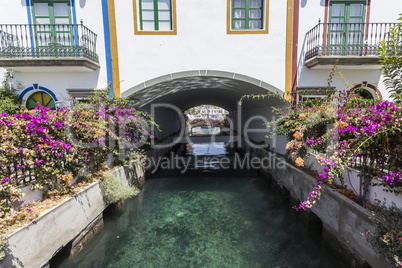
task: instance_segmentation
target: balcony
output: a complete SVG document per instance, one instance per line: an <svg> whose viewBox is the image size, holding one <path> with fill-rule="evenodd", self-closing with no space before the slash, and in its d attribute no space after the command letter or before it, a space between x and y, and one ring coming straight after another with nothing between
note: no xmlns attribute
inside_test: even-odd
<svg viewBox="0 0 402 268"><path fill-rule="evenodd" d="M8 68L23 71L38 71L42 70L55 71L93 71L100 67L97 53L96 52L96 41L97 35L82 24L45 24L27 25L17 24L11 25L0 24L0 67Z"/></svg>
<svg viewBox="0 0 402 268"><path fill-rule="evenodd" d="M309 31L306 35L305 63L308 68L323 69L331 68L338 59L338 65L349 66L349 68L355 66L359 66L359 68L366 68L375 69L380 67L378 52L379 42L385 39L391 27L395 26L397 23L320 23Z"/></svg>

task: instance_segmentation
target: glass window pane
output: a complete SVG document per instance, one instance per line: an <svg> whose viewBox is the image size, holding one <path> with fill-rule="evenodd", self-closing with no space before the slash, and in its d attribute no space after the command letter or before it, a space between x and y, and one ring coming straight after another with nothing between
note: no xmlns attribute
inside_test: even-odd
<svg viewBox="0 0 402 268"><path fill-rule="evenodd" d="M153 0L141 0L142 8L143 9L148 9L152 10L154 9L154 5Z"/></svg>
<svg viewBox="0 0 402 268"><path fill-rule="evenodd" d="M345 4L333 4L332 7L332 16L344 16L345 14Z"/></svg>
<svg viewBox="0 0 402 268"><path fill-rule="evenodd" d="M245 6L245 0L233 0L233 7L239 7L244 8Z"/></svg>
<svg viewBox="0 0 402 268"><path fill-rule="evenodd" d="M159 20L166 20L170 21L170 11L160 11L159 10L158 15Z"/></svg>
<svg viewBox="0 0 402 268"><path fill-rule="evenodd" d="M351 44L360 44L361 36L362 38L362 33L360 32L349 32L348 37L348 43Z"/></svg>
<svg viewBox="0 0 402 268"><path fill-rule="evenodd" d="M238 10L234 10L233 17L234 18L245 18L245 10L241 9L236 9Z"/></svg>
<svg viewBox="0 0 402 268"><path fill-rule="evenodd" d="M48 18L36 18L36 24L50 24L50 19Z"/></svg>
<svg viewBox="0 0 402 268"><path fill-rule="evenodd" d="M261 18L261 10L249 10L249 18Z"/></svg>
<svg viewBox="0 0 402 268"><path fill-rule="evenodd" d="M249 3L249 7L254 8L260 8L262 4L262 1L260 0L250 0Z"/></svg>
<svg viewBox="0 0 402 268"><path fill-rule="evenodd" d="M343 40L344 34L342 33L331 33L331 34L330 38L331 37L330 41L331 39L331 44L334 45L339 44L343 44Z"/></svg>
<svg viewBox="0 0 402 268"><path fill-rule="evenodd" d="M363 30L362 29L363 25L362 22L362 18L352 18L348 21L350 22L349 28L350 26L350 30L355 31Z"/></svg>
<svg viewBox="0 0 402 268"><path fill-rule="evenodd" d="M142 20L154 20L154 11L142 11Z"/></svg>
<svg viewBox="0 0 402 268"><path fill-rule="evenodd" d="M66 33L57 33L56 42L65 46L71 45L70 34Z"/></svg>
<svg viewBox="0 0 402 268"><path fill-rule="evenodd" d="M49 11L48 4L46 3L34 3L34 6L35 16L49 16Z"/></svg>
<svg viewBox="0 0 402 268"><path fill-rule="evenodd" d="M68 16L68 9L69 7L67 3L55 3L53 4L54 8L54 15L57 16Z"/></svg>
<svg viewBox="0 0 402 268"><path fill-rule="evenodd" d="M343 24L331 23L330 25L330 29L333 31L343 31L345 25Z"/></svg>
<svg viewBox="0 0 402 268"><path fill-rule="evenodd" d="M170 10L170 0L158 0L158 9L161 10Z"/></svg>
<svg viewBox="0 0 402 268"><path fill-rule="evenodd" d="M37 33L36 35L36 39L38 44L36 45L43 46L48 46L49 43L51 43L50 40L50 33Z"/></svg>
<svg viewBox="0 0 402 268"><path fill-rule="evenodd" d="M69 24L69 18L55 18L55 24Z"/></svg>
<svg viewBox="0 0 402 268"><path fill-rule="evenodd" d="M159 21L159 30L162 31L170 31L171 29L171 22L169 21Z"/></svg>
<svg viewBox="0 0 402 268"><path fill-rule="evenodd" d="M245 27L245 21L243 20L237 20L233 21L233 28L236 29L244 29Z"/></svg>
<svg viewBox="0 0 402 268"><path fill-rule="evenodd" d="M335 24L340 23L344 23L344 18L332 18L331 21L331 23Z"/></svg>
<svg viewBox="0 0 402 268"><path fill-rule="evenodd" d="M363 4L350 4L350 16L362 16L363 14Z"/></svg>
<svg viewBox="0 0 402 268"><path fill-rule="evenodd" d="M61 32L69 32L71 30L69 25L67 24L60 24L56 26L55 27L56 31Z"/></svg>
<svg viewBox="0 0 402 268"><path fill-rule="evenodd" d="M259 20L250 20L249 23L249 29L261 29L261 21Z"/></svg>
<svg viewBox="0 0 402 268"><path fill-rule="evenodd" d="M155 30L154 21L143 21L143 30L148 31L153 31Z"/></svg>

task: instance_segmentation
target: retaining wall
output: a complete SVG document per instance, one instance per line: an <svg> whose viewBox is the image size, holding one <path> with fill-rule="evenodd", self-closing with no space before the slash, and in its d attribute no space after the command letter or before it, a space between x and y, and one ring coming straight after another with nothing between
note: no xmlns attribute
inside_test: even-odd
<svg viewBox="0 0 402 268"><path fill-rule="evenodd" d="M61 249L81 234L85 230L94 223L99 222L99 218L102 217L102 213L107 206L104 201L101 193L100 182L95 182L85 188L77 195L68 199L39 216L36 220L12 233L8 238L9 246L6 258L0 263L0 267L31 267L36 268L46 266L49 260ZM113 172L119 179L123 185L131 184L135 181L141 182L144 178L144 169L137 167L134 169L119 168Z"/></svg>
<svg viewBox="0 0 402 268"><path fill-rule="evenodd" d="M366 241L365 233L373 227L369 223L370 212L360 206L333 189L325 187L320 199L310 210L321 220L323 227L323 232L322 237L344 260L351 267L369 267L389 267L390 265L378 254L374 250ZM310 176L293 166L262 149L249 149L251 154L260 158L266 157L275 158L275 163L282 163L262 171L270 174L272 179L280 187L285 189L289 192L293 205L297 205L300 200L305 201L310 193L316 185L316 179Z"/></svg>

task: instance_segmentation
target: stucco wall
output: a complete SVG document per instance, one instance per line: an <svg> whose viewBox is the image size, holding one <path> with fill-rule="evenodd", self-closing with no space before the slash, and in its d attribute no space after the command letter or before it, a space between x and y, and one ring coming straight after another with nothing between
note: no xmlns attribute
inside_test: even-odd
<svg viewBox="0 0 402 268"><path fill-rule="evenodd" d="M226 23L227 1L205 0L201 1L195 0L177 0L177 35L134 35L133 1L115 1L117 18L117 29L121 86L122 92L143 82L166 74L189 70L217 70L238 73L262 80L278 88L284 89L285 65L286 1L270 1L269 24L269 34L226 35Z"/></svg>

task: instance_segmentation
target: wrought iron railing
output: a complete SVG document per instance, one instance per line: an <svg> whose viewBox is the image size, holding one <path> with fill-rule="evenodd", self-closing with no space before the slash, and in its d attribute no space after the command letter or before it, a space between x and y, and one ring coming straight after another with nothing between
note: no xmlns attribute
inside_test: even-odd
<svg viewBox="0 0 402 268"><path fill-rule="evenodd" d="M306 33L306 48L305 59L307 60L316 56L376 56L378 53L379 42L384 40L386 38L390 28L396 25L396 23L320 23L316 26Z"/></svg>
<svg viewBox="0 0 402 268"><path fill-rule="evenodd" d="M96 52L96 43L97 35L82 24L36 24L31 25L27 24L0 24L0 58L61 58L65 57L82 58L88 58L98 62L98 56Z"/></svg>

